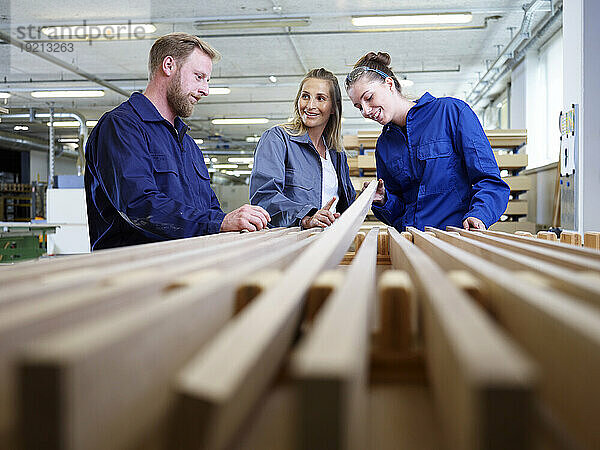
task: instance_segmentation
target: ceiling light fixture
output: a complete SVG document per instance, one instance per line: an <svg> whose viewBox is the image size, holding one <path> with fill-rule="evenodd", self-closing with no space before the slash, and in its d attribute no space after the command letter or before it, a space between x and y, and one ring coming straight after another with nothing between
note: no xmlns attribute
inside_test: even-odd
<svg viewBox="0 0 600 450"><path fill-rule="evenodd" d="M240 19L222 20L215 19L213 20L200 20L193 23L195 27L202 30L227 29L267 28L286 27L296 27L307 26L311 24L311 19L308 17L277 17L273 18Z"/></svg>
<svg viewBox="0 0 600 450"><path fill-rule="evenodd" d="M79 122L77 121L54 121L54 127L72 128L76 128L80 126ZM86 121L86 126L91 128L92 127L96 125L98 121L96 120L90 120ZM47 122L47 126L50 126L50 122Z"/></svg>
<svg viewBox="0 0 600 450"><path fill-rule="evenodd" d="M264 124L268 123L270 119L264 118L231 118L229 119L214 119L210 122L215 125L245 125Z"/></svg>
<svg viewBox="0 0 600 450"><path fill-rule="evenodd" d="M277 81L277 77L273 75L269 76L269 81L272 83L276 83Z"/></svg>
<svg viewBox="0 0 600 450"><path fill-rule="evenodd" d="M399 80L399 82L402 88L405 88L410 87L414 85L414 82L411 80L406 79L403 79Z"/></svg>
<svg viewBox="0 0 600 450"><path fill-rule="evenodd" d="M29 129L29 127L27 126L16 125L13 129L15 131L28 131Z"/></svg>
<svg viewBox="0 0 600 450"><path fill-rule="evenodd" d="M106 94L103 90L56 90L52 91L32 91L31 96L35 98L91 98L102 97Z"/></svg>
<svg viewBox="0 0 600 450"><path fill-rule="evenodd" d="M194 138L194 142L198 145L202 145L204 142L204 140L200 138L196 138L195 140Z"/></svg>
<svg viewBox="0 0 600 450"><path fill-rule="evenodd" d="M0 99L7 99L11 97L11 94L7 92L0 92Z"/></svg>
<svg viewBox="0 0 600 450"><path fill-rule="evenodd" d="M245 140L250 143L256 143L260 140L260 136L247 136Z"/></svg>
<svg viewBox="0 0 600 450"><path fill-rule="evenodd" d="M122 24L87 25L85 20L82 25L66 26L57 26L43 27L40 31L51 39L88 40L105 40L137 38L141 38L156 31L156 25L145 23L132 23L130 22Z"/></svg>
<svg viewBox="0 0 600 450"><path fill-rule="evenodd" d="M352 24L357 27L366 26L382 26L405 25L421 25L444 24L462 24L472 22L472 13L441 13L439 14L413 14L386 16L387 15L367 16L352 16Z"/></svg>
<svg viewBox="0 0 600 450"><path fill-rule="evenodd" d="M246 164L252 163L254 160L254 158L252 157L229 157L228 160L229 163Z"/></svg>
<svg viewBox="0 0 600 450"><path fill-rule="evenodd" d="M230 94L231 90L230 88L226 87L209 87L209 95L225 95Z"/></svg>
<svg viewBox="0 0 600 450"><path fill-rule="evenodd" d="M78 143L79 141L79 139L77 138L59 138L58 141L60 143Z"/></svg>
<svg viewBox="0 0 600 450"><path fill-rule="evenodd" d="M215 164L214 163L213 168L218 169L235 169L239 166L236 164Z"/></svg>

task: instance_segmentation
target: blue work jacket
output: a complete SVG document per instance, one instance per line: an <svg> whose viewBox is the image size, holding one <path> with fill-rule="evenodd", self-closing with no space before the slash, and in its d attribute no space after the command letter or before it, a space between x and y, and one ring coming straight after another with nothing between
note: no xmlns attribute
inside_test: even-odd
<svg viewBox="0 0 600 450"><path fill-rule="evenodd" d="M322 206L322 165L321 158L307 134L292 137L280 126L275 126L264 132L260 139L255 152L255 158L250 181L250 204L262 206L271 215L271 225L279 227L297 226L305 216L314 214ZM338 177L338 201L336 211L342 213L351 205L357 195L350 178L346 154L329 148L328 152Z"/></svg>
<svg viewBox="0 0 600 450"><path fill-rule="evenodd" d="M161 115L149 99L139 93L134 93L127 101L102 116L90 135L86 147L86 161L85 182L90 241L93 250L217 233L225 216L210 185L210 179L202 153L190 136L186 134L188 128L180 118L176 117L174 126Z"/></svg>
<svg viewBox="0 0 600 450"><path fill-rule="evenodd" d="M428 225L443 229L448 226L462 227L462 221L468 217L477 217L488 227L497 221L506 210L510 189L502 179L492 149L476 115L465 102L452 98L436 98L426 92L408 112L406 128L390 123L384 126L376 147L376 162L378 177L384 180L387 197L386 204L379 206L374 204L372 209L376 217L400 231L409 225L421 229Z"/></svg>

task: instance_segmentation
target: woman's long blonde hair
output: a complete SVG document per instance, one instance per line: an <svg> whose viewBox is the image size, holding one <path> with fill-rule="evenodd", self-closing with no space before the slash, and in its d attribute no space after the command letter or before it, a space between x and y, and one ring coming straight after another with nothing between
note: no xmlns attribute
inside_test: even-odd
<svg viewBox="0 0 600 450"><path fill-rule="evenodd" d="M324 139L327 146L337 151L343 151L343 147L341 135L342 101L341 91L336 76L331 72L323 68L310 70L300 84L294 103L294 113L292 121L281 125L287 133L293 136L298 136L306 133L308 129L302 120L298 106L298 101L300 97L304 83L310 78L329 81L330 85L330 95L333 105L333 112L330 117L323 132Z"/></svg>

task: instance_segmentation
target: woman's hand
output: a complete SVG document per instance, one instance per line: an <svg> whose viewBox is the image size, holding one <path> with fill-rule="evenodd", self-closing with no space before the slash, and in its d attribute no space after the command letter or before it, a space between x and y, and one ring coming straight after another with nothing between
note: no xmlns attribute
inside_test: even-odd
<svg viewBox="0 0 600 450"><path fill-rule="evenodd" d="M373 203L380 204L380 205L385 204L387 199L386 197L386 193L383 180L379 179L377 187L374 198L373 199ZM364 182L363 187L363 191L368 187L369 183L370 182Z"/></svg>
<svg viewBox="0 0 600 450"><path fill-rule="evenodd" d="M324 228L328 226L332 225L335 220L340 217L340 213L333 213L329 210L333 204L336 199L335 195L323 208L319 210L312 216L305 216L301 222L302 228L306 229L315 227L319 227Z"/></svg>
<svg viewBox="0 0 600 450"><path fill-rule="evenodd" d="M463 225L464 229L469 230L486 230L485 224L479 219L474 217L468 217L463 221Z"/></svg>

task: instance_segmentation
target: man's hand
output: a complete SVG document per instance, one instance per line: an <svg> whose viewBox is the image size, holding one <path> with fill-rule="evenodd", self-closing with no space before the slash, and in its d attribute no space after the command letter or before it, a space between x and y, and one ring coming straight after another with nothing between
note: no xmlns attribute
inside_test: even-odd
<svg viewBox="0 0 600 450"><path fill-rule="evenodd" d="M463 228L467 230L484 230L486 229L485 225L480 219L473 217L467 217L463 222Z"/></svg>
<svg viewBox="0 0 600 450"><path fill-rule="evenodd" d="M387 199L386 197L386 193L383 180L379 179L375 195L373 199L373 203L380 204L380 205L385 204L385 203ZM363 191L368 187L369 183L370 182L364 182L363 187Z"/></svg>
<svg viewBox="0 0 600 450"><path fill-rule="evenodd" d="M251 231L256 231L261 230L267 227L267 223L271 220L270 216L266 210L259 206L251 205L247 204L229 213L225 216L220 229L221 232L234 231L240 231L244 230Z"/></svg>
<svg viewBox="0 0 600 450"><path fill-rule="evenodd" d="M333 213L329 210L337 198L334 196L323 208L319 210L312 216L306 216L302 219L301 223L302 227L306 229L316 227L320 227L324 228L331 225L336 219L340 217L340 213Z"/></svg>

